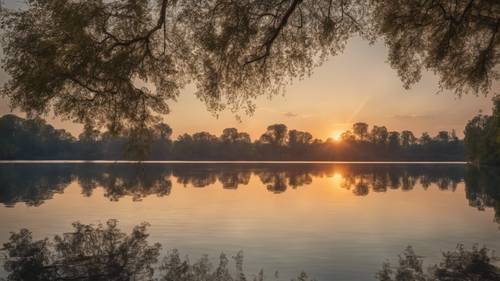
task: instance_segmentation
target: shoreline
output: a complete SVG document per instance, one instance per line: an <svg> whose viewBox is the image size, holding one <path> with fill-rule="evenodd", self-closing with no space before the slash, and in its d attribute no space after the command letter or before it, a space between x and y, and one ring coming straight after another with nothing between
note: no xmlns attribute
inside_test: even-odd
<svg viewBox="0 0 500 281"><path fill-rule="evenodd" d="M145 161L123 160L0 160L0 164L82 164L86 163L95 164L140 164L138 163L147 164L378 164L382 165L387 164L400 164L423 165L429 164L446 165L461 165L470 164L469 162L463 161L236 161L222 160L218 161L216 160L203 160L197 161L193 160L189 161L179 160L151 160Z"/></svg>

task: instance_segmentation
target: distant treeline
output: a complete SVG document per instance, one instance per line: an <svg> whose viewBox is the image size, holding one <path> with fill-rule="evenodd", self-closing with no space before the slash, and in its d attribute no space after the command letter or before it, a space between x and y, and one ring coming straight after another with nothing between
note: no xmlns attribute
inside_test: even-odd
<svg viewBox="0 0 500 281"><path fill-rule="evenodd" d="M409 129L401 132L389 131L383 126L374 126L370 129L367 123L355 123L351 130L344 132L338 141L330 139L323 141L315 138L308 132L288 129L286 125L280 124L270 125L258 140L252 141L248 133L240 132L235 128L225 128L220 136L213 135L207 132L180 135L177 139L172 140L172 130L167 124L161 123L150 129L146 129L139 134L125 130L118 135L107 132L102 133L89 125L85 126L83 132L76 138L64 130L57 130L40 118L25 119L12 115L6 115L0 118L0 158L5 160L16 159L30 160L35 159L50 159L115 160L139 157L149 160L291 160L344 161L455 161L464 160L464 143L452 132L442 131L433 137L426 133L417 138Z"/></svg>

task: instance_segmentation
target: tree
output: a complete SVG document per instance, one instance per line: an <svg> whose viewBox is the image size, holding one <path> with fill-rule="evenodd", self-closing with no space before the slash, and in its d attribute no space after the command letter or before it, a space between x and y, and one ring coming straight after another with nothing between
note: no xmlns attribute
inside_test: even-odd
<svg viewBox="0 0 500 281"><path fill-rule="evenodd" d="M309 132L304 132L296 130L290 130L288 133L288 145L292 147L295 146L307 145L311 143L313 137L312 136Z"/></svg>
<svg viewBox="0 0 500 281"><path fill-rule="evenodd" d="M251 143L251 139L249 134L244 132L239 132L236 139L237 142L243 144L249 144Z"/></svg>
<svg viewBox="0 0 500 281"><path fill-rule="evenodd" d="M227 128L225 129L224 129L222 134L220 137L221 141L226 144L231 144L237 141L238 137L238 130L235 128Z"/></svg>
<svg viewBox="0 0 500 281"><path fill-rule="evenodd" d="M429 134L430 133L424 132L423 132L419 140L420 144L425 145L427 145L431 143L432 139Z"/></svg>
<svg viewBox="0 0 500 281"><path fill-rule="evenodd" d="M318 59L323 60L330 54L335 54L342 50L347 39L353 34L366 35L360 30L364 23L364 0L347 3L343 1L326 1L305 3L301 0L285 1L271 1L253 0L246 3L222 0L200 1L177 1L159 0L137 1L35 0L27 3L27 9L20 11L6 11L2 13L1 22L4 32L4 67L11 77L2 92L14 106L31 113L43 113L53 109L58 114L78 121L95 120L115 128L153 123L159 120L154 116L169 113L168 102L174 100L187 82L193 80L197 88L196 96L205 102L209 110L218 111L229 105L235 110L242 109L252 113L254 106L250 101L260 94L280 92L287 78L306 75ZM143 87L146 82L150 87Z"/></svg>
<svg viewBox="0 0 500 281"><path fill-rule="evenodd" d="M367 140L368 136L368 124L362 122L358 122L354 124L353 123L352 130L353 134L355 135L357 139L362 141Z"/></svg>
<svg viewBox="0 0 500 281"><path fill-rule="evenodd" d="M391 147L393 149L398 149L400 146L400 133L395 131L391 131L390 133L389 131L388 141L389 147Z"/></svg>
<svg viewBox="0 0 500 281"><path fill-rule="evenodd" d="M82 132L79 136L78 138L80 142L82 142L90 144L94 144L99 140L100 136L100 131L96 129L90 124L86 123Z"/></svg>
<svg viewBox="0 0 500 281"><path fill-rule="evenodd" d="M42 118L26 119L20 118L11 114L0 117L0 149L0 159L63 159L72 154L76 141L76 139L67 132L63 130L58 130L48 124Z"/></svg>
<svg viewBox="0 0 500 281"><path fill-rule="evenodd" d="M378 26L378 35L383 37L389 49L389 62L398 72L406 87L415 83L420 79L422 67L440 75L439 85L443 89L454 90L458 96L470 92L477 94L481 93L486 94L490 92L492 82L499 79L499 70L497 66L500 61L500 3L496 1L483 0L475 1L435 1L375 0L374 11L374 20Z"/></svg>
<svg viewBox="0 0 500 281"><path fill-rule="evenodd" d="M58 115L80 122L91 120L100 125L105 124L114 131L129 127L149 126L159 121L158 115L169 113L169 102L174 100L189 80L196 86L196 95L213 113L228 107L234 111L253 112L255 106L251 100L260 95L281 93L288 79L307 75L330 56L342 52L348 39L356 35L372 41L378 36L383 37L389 47L389 61L408 87L420 79L422 67L435 72L440 76L441 87L455 90L459 95L468 92L489 94L492 82L498 80L500 3L488 0L468 1L338 0L255 0L243 1L213 0L203 1L181 0L176 1L160 0L136 1L34 0L27 3L27 9L20 11L3 11L0 19L3 31L5 61L3 66L11 79L3 86L2 95L9 99L12 106L34 115L53 111Z"/></svg>
<svg viewBox="0 0 500 281"><path fill-rule="evenodd" d="M286 125L282 124L275 124L267 127L267 131L260 137L260 141L265 144L270 144L274 146L283 146L287 144L287 134L288 130Z"/></svg>
<svg viewBox="0 0 500 281"><path fill-rule="evenodd" d="M161 123L157 124L153 127L154 129L153 133L156 140L157 139L167 141L169 141L173 131L169 125L164 123Z"/></svg>
<svg viewBox="0 0 500 281"><path fill-rule="evenodd" d="M500 96L498 96L493 99L494 107L492 116L478 115L468 122L465 128L465 136L464 140L468 159L477 164L491 164L496 165L500 164Z"/></svg>
<svg viewBox="0 0 500 281"><path fill-rule="evenodd" d="M442 143L448 143L450 140L450 135L448 131L439 131L435 138L436 141Z"/></svg>
<svg viewBox="0 0 500 281"><path fill-rule="evenodd" d="M385 144L387 143L388 135L388 131L386 127L384 126L378 126L374 125L372 129L370 134L370 138L371 142L378 144Z"/></svg>
<svg viewBox="0 0 500 281"><path fill-rule="evenodd" d="M355 137L353 133L349 130L344 132L341 134L341 140L344 142L351 142L355 140Z"/></svg>
<svg viewBox="0 0 500 281"><path fill-rule="evenodd" d="M405 130L401 132L401 145L406 148L407 148L414 145L416 142L416 138L413 133L413 132L406 130Z"/></svg>

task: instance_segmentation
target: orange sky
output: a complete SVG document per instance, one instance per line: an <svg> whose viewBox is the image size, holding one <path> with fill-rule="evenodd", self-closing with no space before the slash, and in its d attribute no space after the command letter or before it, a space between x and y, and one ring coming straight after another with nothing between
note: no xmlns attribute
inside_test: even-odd
<svg viewBox="0 0 500 281"><path fill-rule="evenodd" d="M437 77L429 73L425 73L422 80L410 90L405 90L395 72L386 62L387 50L381 42L371 46L361 39L355 38L348 44L344 53L327 61L322 67L315 69L312 76L289 85L284 96L276 96L270 100L265 96L256 100L257 108L254 116L244 116L239 123L232 112L222 112L218 118L206 111L204 104L195 97L192 89L186 89L177 102L171 105L172 112L163 119L174 129L174 135L204 131L219 135L224 128L235 127L242 131L249 132L253 138L258 138L269 124L284 123L290 128L308 131L318 138L325 139L349 128L352 123L362 121L372 125L385 125L391 130L409 129L419 136L424 130L434 134L440 130L449 130L454 129L461 135L466 122L481 110L486 113L491 113L491 98L470 96L459 98L449 91L438 93ZM56 119L51 121L57 128L62 127L77 135L81 129L81 125L65 122ZM8 113L9 109L5 100L0 100L0 114ZM0 73L0 81L6 81L6 73ZM497 82L493 89L498 92L500 86Z"/></svg>

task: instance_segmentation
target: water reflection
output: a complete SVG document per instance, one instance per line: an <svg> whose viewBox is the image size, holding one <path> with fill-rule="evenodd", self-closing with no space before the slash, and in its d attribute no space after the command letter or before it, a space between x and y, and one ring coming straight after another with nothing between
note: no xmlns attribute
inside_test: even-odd
<svg viewBox="0 0 500 281"><path fill-rule="evenodd" d="M183 259L176 249L169 251L159 266L161 243L149 243L148 224L143 223L134 227L129 235L117 227L117 220L108 220L106 224L88 225L74 222L72 231L35 241L31 232L27 229L12 233L8 241L4 243L1 251L5 252L4 268L8 274L7 281L45 281L64 280L125 281L129 280L144 281L154 280L171 281L239 281L252 280L246 275L243 265L243 252L239 252L230 259L222 252L215 267L206 254L193 263L187 257ZM423 260L410 245L399 257L399 261L395 267L386 261L374 276L378 281L470 281L474 280L489 281L500 281L500 268L495 264L496 260L491 250L474 246L469 250L460 244L456 250L443 253L442 262L425 270ZM254 277L253 281L277 280L278 273L274 274L276 278L265 278L264 271L260 270ZM305 272L300 272L296 281L313 281Z"/></svg>
<svg viewBox="0 0 500 281"><path fill-rule="evenodd" d="M113 281L128 281L132 280L141 281L158 280L155 276L164 281L241 281L248 280L243 269L243 252L239 252L233 257L235 270L229 268L230 259L224 254L220 255L218 265L214 267L206 254L196 262L191 263L188 258L183 259L177 250L172 250L163 258L163 262L158 266L162 244L148 242L147 223L143 223L134 227L130 234L121 231L117 226L117 221L112 219L103 224L93 225L87 225L77 222L73 223L73 231L60 235L56 235L52 238L47 237L40 240L35 240L30 230L24 229L13 233L0 251L5 252L6 256L4 268L8 274L7 280L14 281L41 281L72 280ZM254 281L264 281L264 275L262 270L255 276ZM298 280L303 281L311 280L306 273L301 272Z"/></svg>
<svg viewBox="0 0 500 281"><path fill-rule="evenodd" d="M466 190L466 196L470 206L474 207L480 210L484 210L487 208L493 208L495 211L495 222L500 223L500 169L486 169L468 168L465 176Z"/></svg>
<svg viewBox="0 0 500 281"><path fill-rule="evenodd" d="M237 189L242 186L248 185L252 176L256 176L267 190L276 194L311 184L315 178L330 177L340 181L340 185L357 196L366 196L373 192L385 192L389 190L409 191L414 189L418 182L425 190L435 185L438 189L454 191L460 182L465 182L466 194L469 205L480 210L492 208L496 211L495 220L500 223L500 171L495 169L480 169L473 167L458 165L337 165L315 164L270 164L266 165L242 164L219 164L213 165L203 164L177 164L165 165L151 164L143 165L105 164L10 164L0 166L0 203L7 207L12 207L20 201L30 206L38 206L51 199L54 194L61 193L70 183L77 181L84 196L91 196L94 190L99 187L104 189L104 196L115 202L128 195L137 201L148 196L170 196L173 181L187 187L201 188L220 183L224 189Z"/></svg>

